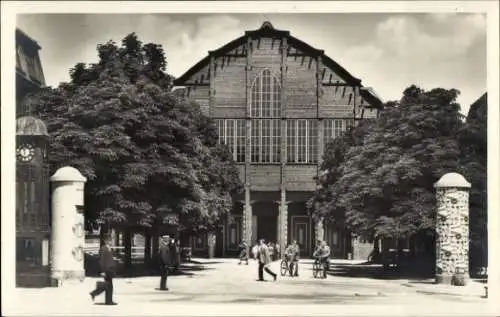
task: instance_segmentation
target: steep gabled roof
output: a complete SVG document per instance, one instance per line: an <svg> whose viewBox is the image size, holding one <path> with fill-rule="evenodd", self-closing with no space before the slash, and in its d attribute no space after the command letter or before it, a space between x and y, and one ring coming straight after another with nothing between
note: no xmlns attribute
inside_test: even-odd
<svg viewBox="0 0 500 317"><path fill-rule="evenodd" d="M361 80L355 77L328 56L324 54L324 51L315 48L293 36L291 36L289 31L275 29L269 21L265 21L259 29L245 32L245 35L241 36L219 48L213 51L209 51L209 55L198 62L182 75L174 81L174 85L179 86L183 86L188 79L209 64L211 55L217 55L226 53L246 43L248 37L250 36L254 38L263 37L286 37L289 44L313 56L320 56L324 65L325 66L331 69L341 77L344 81L350 85L362 87ZM382 102L373 91L365 90L361 89L361 94L369 103L377 107L381 106Z"/></svg>
<svg viewBox="0 0 500 317"><path fill-rule="evenodd" d="M41 49L40 45L32 38L29 36L24 32L18 28L16 28L16 43L17 43L24 46L29 48L30 49L37 51Z"/></svg>

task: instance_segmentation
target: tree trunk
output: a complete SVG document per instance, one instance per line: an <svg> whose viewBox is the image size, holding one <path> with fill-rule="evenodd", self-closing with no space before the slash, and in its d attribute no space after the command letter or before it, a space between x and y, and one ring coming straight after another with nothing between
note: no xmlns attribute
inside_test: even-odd
<svg viewBox="0 0 500 317"><path fill-rule="evenodd" d="M380 245L379 241L381 241L377 238L374 238L373 245L373 250L371 258L371 261L374 263L379 263L380 253Z"/></svg>
<svg viewBox="0 0 500 317"><path fill-rule="evenodd" d="M151 257L152 263L153 265L157 263L159 248L159 239L157 234L153 234L152 239L152 251Z"/></svg>
<svg viewBox="0 0 500 317"><path fill-rule="evenodd" d="M215 255L215 251L216 237L214 232L210 232L207 234L208 244L208 258L212 259Z"/></svg>
<svg viewBox="0 0 500 317"><path fill-rule="evenodd" d="M149 265L151 262L151 236L149 232L145 232L145 237L144 256L144 263L149 266Z"/></svg>
<svg viewBox="0 0 500 317"><path fill-rule="evenodd" d="M100 242L100 246L103 246L105 242L105 238L109 232L110 230L110 225L108 224L102 224L100 227L99 234Z"/></svg>
<svg viewBox="0 0 500 317"><path fill-rule="evenodd" d="M113 230L114 232L115 246L118 247L120 246L120 232L117 230Z"/></svg>
<svg viewBox="0 0 500 317"><path fill-rule="evenodd" d="M124 264L125 272L129 273L131 268L132 262L132 236L131 232L129 228L126 228L124 232L123 238L124 250Z"/></svg>

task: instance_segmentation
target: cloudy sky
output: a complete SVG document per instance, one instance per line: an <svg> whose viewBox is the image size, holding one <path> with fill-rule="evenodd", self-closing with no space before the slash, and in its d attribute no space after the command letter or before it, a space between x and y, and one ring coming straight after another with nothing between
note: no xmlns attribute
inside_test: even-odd
<svg viewBox="0 0 500 317"><path fill-rule="evenodd" d="M461 91L459 99L463 114L467 112L470 105L486 91L486 20L483 14L387 14L371 13L303 14L141 14L134 15L102 14L29 14L17 15L17 26L35 39L42 46L41 57L47 84L53 86L69 79L68 70L78 62L96 62L96 45L112 39L118 42L128 33L136 32L142 41L162 44L167 54L168 71L175 76L180 76L209 52L242 35L245 31L259 28L263 21L268 20L278 29L289 30L292 35L319 49L323 49L325 53L362 81L363 85L373 87L384 101L399 99L403 90L411 84L416 84L425 89L437 87L455 88Z"/></svg>

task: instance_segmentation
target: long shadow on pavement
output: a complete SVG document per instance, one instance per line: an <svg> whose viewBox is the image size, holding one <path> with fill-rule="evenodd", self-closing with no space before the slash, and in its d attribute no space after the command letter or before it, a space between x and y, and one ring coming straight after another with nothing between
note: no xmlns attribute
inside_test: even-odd
<svg viewBox="0 0 500 317"><path fill-rule="evenodd" d="M356 294L352 295L340 294L335 294L331 293L327 294L249 294L240 295L236 294L232 297L226 299L222 299L218 296L221 294L207 293L187 294L174 292L171 296L167 296L163 298L159 298L150 300L152 302L181 301L182 300L206 302L229 303L248 303L267 302L276 300L279 303L284 303L289 301L296 302L304 301L309 303L312 302L320 304L336 303L350 301L362 302L372 300L385 296L383 295L378 295Z"/></svg>
<svg viewBox="0 0 500 317"><path fill-rule="evenodd" d="M160 276L159 267L155 266L150 266L143 264L134 264L129 270L125 271L118 272L117 277L130 278L142 277L151 276ZM206 266L206 263L201 264L197 264L193 262L183 263L177 270L170 272L169 276L192 276L198 273L203 271L214 270L214 268ZM86 277L98 277L100 273L94 272L88 272L87 270Z"/></svg>
<svg viewBox="0 0 500 317"><path fill-rule="evenodd" d="M189 263L205 265L216 264L220 264L225 262L219 261L202 261L194 260L190 260Z"/></svg>
<svg viewBox="0 0 500 317"><path fill-rule="evenodd" d="M433 273L416 268L384 268L383 265L367 263L362 263L360 264L341 264L331 265L328 274L334 276L340 276L358 278L367 278L383 280L397 280L401 279L408 280L427 280L433 277Z"/></svg>

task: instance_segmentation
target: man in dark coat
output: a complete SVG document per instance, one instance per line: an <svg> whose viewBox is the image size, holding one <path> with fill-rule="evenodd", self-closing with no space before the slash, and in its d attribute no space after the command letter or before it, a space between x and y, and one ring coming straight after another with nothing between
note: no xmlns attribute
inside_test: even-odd
<svg viewBox="0 0 500 317"><path fill-rule="evenodd" d="M90 293L92 300L98 295L105 291L105 305L117 305L113 300L113 278L116 274L116 263L114 259L113 254L110 247L111 243L111 236L106 236L103 244L100 249L100 255L99 262L101 270L101 275L104 276L104 283L98 282L95 290Z"/></svg>
<svg viewBox="0 0 500 317"><path fill-rule="evenodd" d="M175 254L172 251L176 248L169 236L162 236L160 242L159 252L160 268L161 277L160 282L160 286L159 290L168 291L167 285L167 281L169 270L173 267L174 263L174 258Z"/></svg>
<svg viewBox="0 0 500 317"><path fill-rule="evenodd" d="M269 269L269 264L271 263L271 259L269 250L267 246L264 242L264 239L261 239L260 242L258 250L259 269L258 272L259 277L258 281L264 281L263 272L265 271L269 274L273 276L274 280L275 282L277 278L277 274L273 272Z"/></svg>

